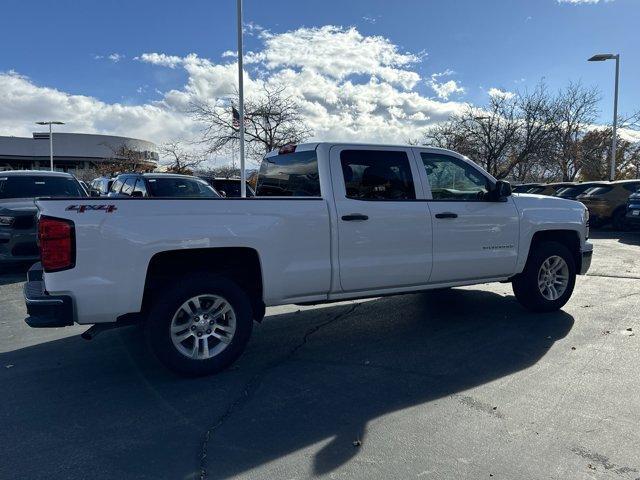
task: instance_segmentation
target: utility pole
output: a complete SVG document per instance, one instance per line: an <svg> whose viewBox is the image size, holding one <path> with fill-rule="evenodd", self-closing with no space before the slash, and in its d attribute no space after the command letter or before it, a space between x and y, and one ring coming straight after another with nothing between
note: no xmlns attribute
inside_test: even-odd
<svg viewBox="0 0 640 480"><path fill-rule="evenodd" d="M240 146L240 158L241 180L241 197L246 199L246 182L245 159L245 143L244 139L245 135L244 110L244 98L243 65L243 23L242 0L237 0L237 7L238 63L239 97L239 124Z"/></svg>
<svg viewBox="0 0 640 480"><path fill-rule="evenodd" d="M35 123L38 125L48 125L49 127L49 133L50 155L50 170L54 172L53 151L52 129L52 125L64 125L64 123L59 121L40 121Z"/></svg>

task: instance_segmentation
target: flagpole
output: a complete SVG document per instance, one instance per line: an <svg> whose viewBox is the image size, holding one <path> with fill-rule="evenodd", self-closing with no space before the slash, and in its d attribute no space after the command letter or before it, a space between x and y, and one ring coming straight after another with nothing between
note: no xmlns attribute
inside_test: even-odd
<svg viewBox="0 0 640 480"><path fill-rule="evenodd" d="M243 41L242 0L237 0L237 18L238 52L238 66L239 88L239 112L240 158L241 180L241 197L246 198L246 183L245 160L245 147L244 136L245 132L244 113L243 56Z"/></svg>

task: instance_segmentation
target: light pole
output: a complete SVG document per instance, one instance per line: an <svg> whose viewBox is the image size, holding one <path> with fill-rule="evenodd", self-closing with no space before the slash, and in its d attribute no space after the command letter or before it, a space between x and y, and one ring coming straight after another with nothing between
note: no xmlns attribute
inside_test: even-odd
<svg viewBox="0 0 640 480"><path fill-rule="evenodd" d="M616 157L617 139L617 119L618 103L619 81L619 76L620 54L597 54L587 60L591 62L599 62L609 60L616 60L615 77L614 110L613 119L613 134L611 152L610 179L611 181L615 180Z"/></svg>
<svg viewBox="0 0 640 480"><path fill-rule="evenodd" d="M241 174L241 197L246 199L246 182L245 159L245 146L244 142L245 132L244 115L243 60L243 27L242 0L237 0L237 22L238 62L239 90L239 107L238 111L239 121L240 164Z"/></svg>
<svg viewBox="0 0 640 480"><path fill-rule="evenodd" d="M40 121L35 123L38 125L48 125L49 127L49 132L50 154L50 170L52 171L54 170L53 157L53 152L52 129L52 125L64 125L64 122L56 121Z"/></svg>

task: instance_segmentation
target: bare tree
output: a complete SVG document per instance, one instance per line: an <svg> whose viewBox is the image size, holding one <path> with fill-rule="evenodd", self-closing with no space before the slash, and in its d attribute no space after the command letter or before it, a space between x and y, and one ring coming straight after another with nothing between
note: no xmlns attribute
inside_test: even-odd
<svg viewBox="0 0 640 480"><path fill-rule="evenodd" d="M551 174L552 168L549 159L552 149L554 132L553 127L549 119L553 112L553 102L544 83L540 82L532 92L518 93L516 99L517 111L519 122L517 137L511 157L511 163L507 166L511 167L510 173L513 178L520 181L524 181L528 178L542 178Z"/></svg>
<svg viewBox="0 0 640 480"><path fill-rule="evenodd" d="M205 176L221 178L238 178L241 173L239 168L230 164L229 164L216 167L200 170L197 172Z"/></svg>
<svg viewBox="0 0 640 480"><path fill-rule="evenodd" d="M560 91L554 103L551 119L554 132L554 147L553 158L560 173L563 181L574 181L581 169L580 144L581 140L588 130L594 123L598 114L598 103L601 95L595 88L586 88L580 83L570 83L566 88Z"/></svg>
<svg viewBox="0 0 640 480"><path fill-rule="evenodd" d="M295 98L286 94L285 87L265 84L259 92L247 99L245 103L245 137L248 159L258 161L268 152L290 143L299 143L312 135L301 114L299 105ZM219 99L214 102L201 101L191 103L189 111L193 118L203 124L203 141L207 146L209 153L219 153L234 147L239 140L239 129L233 117L232 111L238 107L238 96L236 94L226 99Z"/></svg>
<svg viewBox="0 0 640 480"><path fill-rule="evenodd" d="M517 104L513 96L507 95L491 96L489 104L486 108L482 110L469 106L461 113L452 116L450 120L427 131L425 138L425 143L458 151L468 156L480 164L491 174L498 178L503 178L509 174L517 163L512 154L516 145L519 126L517 115Z"/></svg>
<svg viewBox="0 0 640 480"><path fill-rule="evenodd" d="M168 171L181 174L190 174L205 161L205 157L201 153L186 149L180 141L174 140L163 144L159 147L160 153L164 158L165 162L164 162L168 167Z"/></svg>
<svg viewBox="0 0 640 480"><path fill-rule="evenodd" d="M103 144L112 151L112 156L104 162L96 164L95 170L101 176L109 176L123 172L131 172L146 171L152 169L152 164L146 153L135 149L123 144L118 146L114 146L109 144Z"/></svg>
<svg viewBox="0 0 640 480"><path fill-rule="evenodd" d="M585 180L607 180L610 174L611 148L613 131L611 127L594 129L585 134L580 143L581 169L581 177ZM616 170L615 179L640 178L640 143L627 140L618 135L616 143ZM625 120L620 123L624 128Z"/></svg>
<svg viewBox="0 0 640 480"><path fill-rule="evenodd" d="M545 85L541 83L531 92L492 96L487 106L480 109L469 107L461 113L451 117L449 121L433 128L427 133L426 142L459 151L471 157L497 178L509 177L519 181L532 180L574 180L580 173L585 162L589 163L589 176L600 175L601 164L607 149L606 132L600 131L591 133L598 113L597 107L599 96L597 90L585 88L579 83L572 83L555 96L550 95ZM632 146L620 142L621 168L635 158L630 154ZM640 115L631 117L627 123L631 125L640 123Z"/></svg>

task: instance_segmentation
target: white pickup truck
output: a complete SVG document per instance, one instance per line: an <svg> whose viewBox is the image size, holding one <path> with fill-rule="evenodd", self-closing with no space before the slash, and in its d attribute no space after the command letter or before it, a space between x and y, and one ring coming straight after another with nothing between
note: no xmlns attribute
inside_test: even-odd
<svg viewBox="0 0 640 480"><path fill-rule="evenodd" d="M185 375L202 375L220 371L240 356L250 336L253 321L261 321L268 305L319 303L492 282L512 282L516 298L528 309L544 312L561 308L572 295L576 274L584 274L591 264L592 246L588 241L588 212L579 202L533 195L512 195L509 183L496 180L467 158L451 151L433 148L326 143L287 146L264 157L258 177L256 197L191 199L133 198L38 199L41 261L29 271L25 297L31 327L59 327L76 323L91 325L87 337L107 328L142 321L152 350L166 366Z"/></svg>

